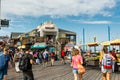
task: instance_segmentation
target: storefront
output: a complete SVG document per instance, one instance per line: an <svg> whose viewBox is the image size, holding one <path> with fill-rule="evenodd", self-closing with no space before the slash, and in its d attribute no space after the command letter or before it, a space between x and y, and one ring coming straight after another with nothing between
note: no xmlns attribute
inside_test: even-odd
<svg viewBox="0 0 120 80"><path fill-rule="evenodd" d="M50 22L47 22L43 24L42 25L37 27L38 32L37 30L38 33L39 31L40 37L44 37L45 42L48 43L53 43L57 40L55 40L57 35L58 35L58 29L54 24Z"/></svg>
<svg viewBox="0 0 120 80"><path fill-rule="evenodd" d="M56 25L51 22L46 22L40 25L35 29L34 29L29 32L23 34L18 37L23 39L18 39L20 40L22 44L20 45L26 45L26 48L33 48L31 49L36 48L38 49L42 47L40 45L38 46L35 45L38 44L45 43L46 45L45 49L46 47L50 52L53 51L58 54L61 52L61 48L62 50L65 46L67 44L71 42L74 44L76 44L76 33L71 31L66 30L58 28ZM28 45L29 44L31 45Z"/></svg>
<svg viewBox="0 0 120 80"><path fill-rule="evenodd" d="M58 34L58 28L55 26L56 25L51 22L46 22L41 25L37 27L37 33L39 34L40 38L41 38L45 39L43 40L45 44L46 42L47 49L50 51L55 51L55 47L57 43L56 42L56 37ZM40 43L41 43L41 42L40 41Z"/></svg>

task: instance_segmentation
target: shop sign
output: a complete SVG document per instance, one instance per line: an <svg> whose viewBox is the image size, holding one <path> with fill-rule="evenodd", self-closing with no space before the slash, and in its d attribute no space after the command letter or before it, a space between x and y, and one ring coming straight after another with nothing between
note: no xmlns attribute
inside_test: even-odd
<svg viewBox="0 0 120 80"><path fill-rule="evenodd" d="M55 27L45 27L45 29L55 29Z"/></svg>

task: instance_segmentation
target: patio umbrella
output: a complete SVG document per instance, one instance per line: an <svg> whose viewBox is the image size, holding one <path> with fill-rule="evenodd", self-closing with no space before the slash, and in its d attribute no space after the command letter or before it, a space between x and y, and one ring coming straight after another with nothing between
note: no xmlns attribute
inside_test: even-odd
<svg viewBox="0 0 120 80"><path fill-rule="evenodd" d="M99 42L91 42L87 44L90 48L93 47L94 47L94 52L96 52L96 46L100 45L97 43Z"/></svg>
<svg viewBox="0 0 120 80"><path fill-rule="evenodd" d="M87 44L89 47L90 47L94 46L92 47L97 46L99 45L98 42L91 42Z"/></svg>
<svg viewBox="0 0 120 80"><path fill-rule="evenodd" d="M100 43L100 45L105 46L109 46L110 45L110 41L108 41Z"/></svg>
<svg viewBox="0 0 120 80"><path fill-rule="evenodd" d="M120 45L120 39L118 39L111 41L111 43L109 44L114 45Z"/></svg>

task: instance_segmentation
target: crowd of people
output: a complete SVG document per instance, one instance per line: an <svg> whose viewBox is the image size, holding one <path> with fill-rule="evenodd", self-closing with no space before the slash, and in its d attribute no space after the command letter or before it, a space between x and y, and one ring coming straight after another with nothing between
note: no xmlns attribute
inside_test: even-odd
<svg viewBox="0 0 120 80"><path fill-rule="evenodd" d="M30 49L26 49L24 50L16 48L14 51L10 50L7 46L3 45L0 45L0 55L1 53L0 58L0 80L7 80L7 77L8 67L12 68L13 66L15 69L16 73L24 72L23 73L23 80L34 80L34 77L32 69L32 65L35 64L40 64L44 67L47 67L48 61L51 61L51 66L54 66L55 57L55 53L53 52L48 52L47 49L41 50L34 50L34 51ZM4 59L5 64L5 68L1 69L2 64L1 62L2 61L1 59Z"/></svg>
<svg viewBox="0 0 120 80"><path fill-rule="evenodd" d="M32 69L32 65L35 64L42 64L42 66L47 67L48 61L52 62L51 63L51 66L54 66L54 64L56 53L55 55L54 51L50 52L46 49L42 50L36 50L32 51L31 49L21 50L23 49L15 49L15 51L11 51L8 47L4 45L5 46L1 45L3 46L0 46L0 54L2 54L5 56L6 65L5 65L4 69L1 69L0 67L0 80L7 80L7 77L6 76L8 71L8 67L11 68L11 67L15 67L15 71L18 73L22 71L23 73L23 80L34 80L34 75ZM61 62L62 64L66 64L66 61L64 60L69 59L70 61L70 65L71 65L73 69L72 71L74 75L74 80L83 80L83 74L85 73L85 69L83 65L84 64L83 57L81 51L81 50L78 46L74 46L72 51L70 51L66 50L65 52L64 48L61 52ZM99 62L101 65L101 71L103 75L103 80L111 80L110 77L111 73L114 72L114 67L113 65L115 61L116 57L114 54L114 51L111 51L109 52L107 47L104 47L102 51L100 53L100 58ZM27 61L23 64L22 61ZM2 59L2 56L0 55L0 59ZM27 69L25 68L27 65ZM24 65L24 67L22 66ZM82 71L84 72L81 72Z"/></svg>

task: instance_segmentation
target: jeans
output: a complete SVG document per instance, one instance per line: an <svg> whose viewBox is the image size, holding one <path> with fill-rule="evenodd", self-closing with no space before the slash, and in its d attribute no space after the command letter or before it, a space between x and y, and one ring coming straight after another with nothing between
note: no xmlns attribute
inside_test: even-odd
<svg viewBox="0 0 120 80"><path fill-rule="evenodd" d="M3 80L4 72L4 70L0 70L0 80Z"/></svg>
<svg viewBox="0 0 120 80"><path fill-rule="evenodd" d="M6 65L3 70L0 70L0 80L3 80L4 75L7 75L8 69Z"/></svg>
<svg viewBox="0 0 120 80"><path fill-rule="evenodd" d="M34 80L34 78L32 70L27 71L23 72L23 80Z"/></svg>

